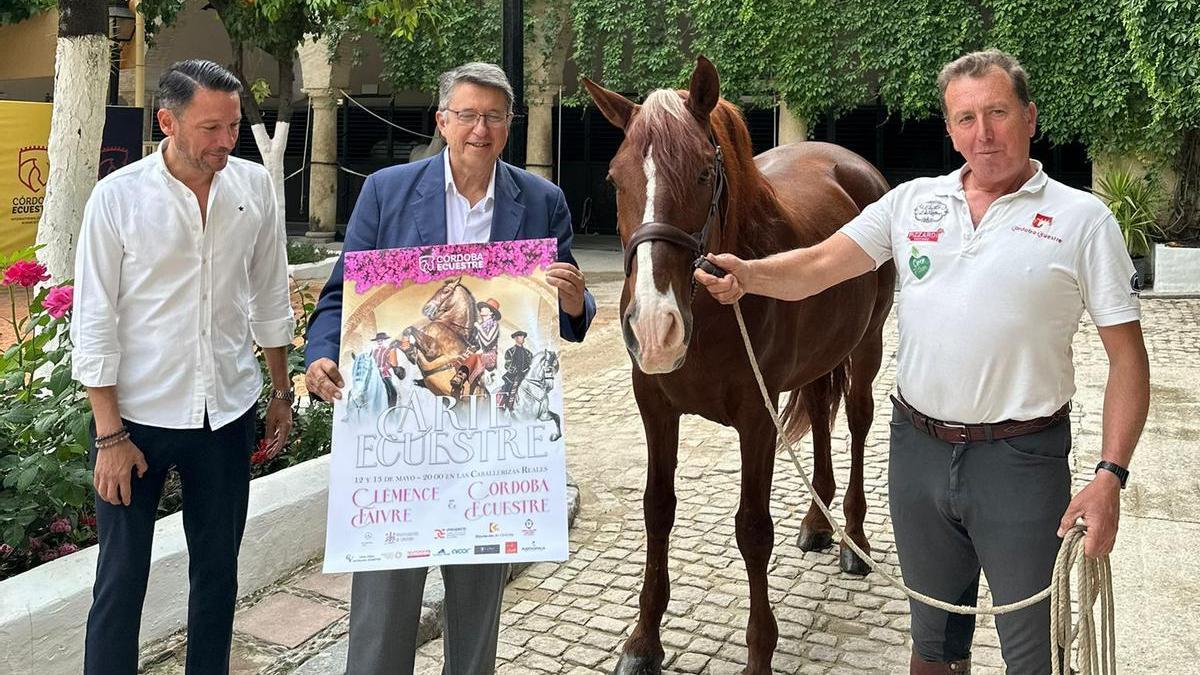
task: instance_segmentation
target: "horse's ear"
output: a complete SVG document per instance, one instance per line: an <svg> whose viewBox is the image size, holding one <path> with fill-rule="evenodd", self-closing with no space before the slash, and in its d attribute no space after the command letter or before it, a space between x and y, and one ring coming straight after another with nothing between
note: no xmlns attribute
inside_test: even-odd
<svg viewBox="0 0 1200 675"><path fill-rule="evenodd" d="M612 124L620 129L625 130L633 116L641 107L621 95L606 89L583 76L581 80L602 113Z"/></svg>
<svg viewBox="0 0 1200 675"><path fill-rule="evenodd" d="M350 352L351 361L353 361L356 357L356 355L354 351L352 349Z"/></svg>
<svg viewBox="0 0 1200 675"><path fill-rule="evenodd" d="M686 104L690 112L703 124L707 124L711 113L716 106L720 96L719 76L715 67L707 58L701 55L697 57L697 62L691 78L688 100Z"/></svg>

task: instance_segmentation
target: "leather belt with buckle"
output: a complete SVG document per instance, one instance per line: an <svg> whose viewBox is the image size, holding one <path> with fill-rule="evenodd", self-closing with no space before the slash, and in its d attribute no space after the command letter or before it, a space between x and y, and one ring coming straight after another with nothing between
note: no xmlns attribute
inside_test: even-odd
<svg viewBox="0 0 1200 675"><path fill-rule="evenodd" d="M919 430L933 437L948 443L960 443L990 441L1011 438L1045 430L1068 417L1072 406L1069 401L1052 415L1029 420L1008 420L996 423L966 424L934 419L921 413L896 396L891 396L891 400L898 410Z"/></svg>

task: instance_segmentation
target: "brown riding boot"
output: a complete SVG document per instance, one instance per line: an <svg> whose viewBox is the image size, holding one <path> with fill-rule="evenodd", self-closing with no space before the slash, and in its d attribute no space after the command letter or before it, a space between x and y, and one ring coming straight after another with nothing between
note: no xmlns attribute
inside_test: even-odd
<svg viewBox="0 0 1200 675"><path fill-rule="evenodd" d="M970 675L970 658L951 662L931 662L922 660L919 656L913 654L910 659L910 675Z"/></svg>

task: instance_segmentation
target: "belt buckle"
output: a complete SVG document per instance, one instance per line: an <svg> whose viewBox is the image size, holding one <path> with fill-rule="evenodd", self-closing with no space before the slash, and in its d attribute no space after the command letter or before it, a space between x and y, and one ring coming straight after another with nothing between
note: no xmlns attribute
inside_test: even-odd
<svg viewBox="0 0 1200 675"><path fill-rule="evenodd" d="M968 425L961 423L953 423L943 422L942 425L945 428L957 431L959 435L959 440L956 442L965 443L969 442Z"/></svg>

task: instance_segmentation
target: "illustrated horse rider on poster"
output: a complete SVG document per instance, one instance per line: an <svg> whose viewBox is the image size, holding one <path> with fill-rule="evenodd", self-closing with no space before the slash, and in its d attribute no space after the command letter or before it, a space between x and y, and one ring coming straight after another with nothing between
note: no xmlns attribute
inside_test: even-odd
<svg viewBox="0 0 1200 675"><path fill-rule="evenodd" d="M504 383L498 398L498 402L501 407L511 412L514 406L516 397L521 381L529 371L533 361L533 353L523 345L528 334L521 330L512 333L511 337L516 343L506 351L504 357L505 364Z"/></svg>
<svg viewBox="0 0 1200 675"><path fill-rule="evenodd" d="M392 340L386 332L378 332L373 339L375 343L372 353L373 360L378 368L387 393L389 407L396 406L398 395L396 381L404 379L405 371L399 362L400 341Z"/></svg>
<svg viewBox="0 0 1200 675"><path fill-rule="evenodd" d="M472 328L471 343L476 352L463 361L470 369L468 377L469 390L474 390L476 382L484 373L494 371L497 361L500 321L502 317L499 302L494 297L477 303L478 319Z"/></svg>

